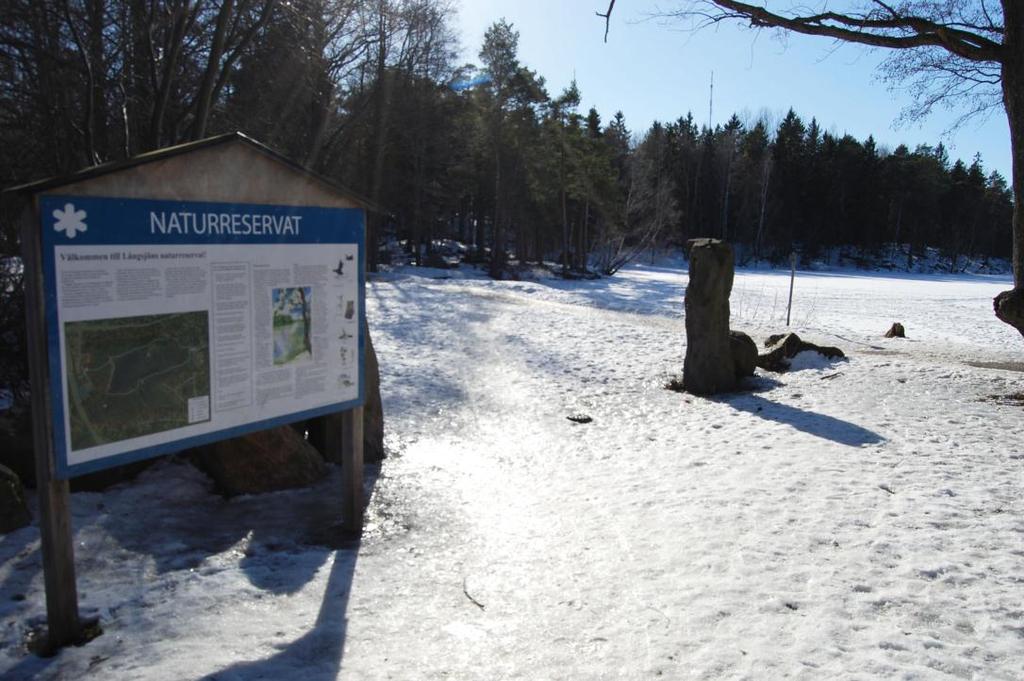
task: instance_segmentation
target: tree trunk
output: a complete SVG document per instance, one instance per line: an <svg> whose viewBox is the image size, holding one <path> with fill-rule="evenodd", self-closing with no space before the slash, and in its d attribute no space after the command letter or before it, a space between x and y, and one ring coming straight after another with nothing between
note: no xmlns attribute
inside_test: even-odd
<svg viewBox="0 0 1024 681"><path fill-rule="evenodd" d="M160 148L164 141L164 124L173 84L176 78L177 63L184 44L185 37L195 18L196 6L187 1L174 9L174 17L173 27L164 43L161 61L160 75L153 78L153 85L156 91L150 123L148 150ZM152 43L153 24L155 20L151 14L149 19L151 23L145 28L149 49L152 68L156 68L156 50Z"/></svg>
<svg viewBox="0 0 1024 681"><path fill-rule="evenodd" d="M430 238L424 239L422 207L422 188L426 181L423 169L423 151L418 148L413 151L413 175L414 179L412 229L411 228L412 240L415 244L415 266L424 266L423 251L423 245L425 240L427 255L432 251Z"/></svg>
<svg viewBox="0 0 1024 681"><path fill-rule="evenodd" d="M381 216L375 211L367 211L366 238L367 242L366 246L367 252L367 271L373 273L379 272L379 240Z"/></svg>
<svg viewBox="0 0 1024 681"><path fill-rule="evenodd" d="M902 224L902 217L904 201L904 197L901 197L897 210L895 233L893 239L893 244L891 260L895 261L896 251L900 243L900 236Z"/></svg>
<svg viewBox="0 0 1024 681"><path fill-rule="evenodd" d="M583 215L580 232L580 237L578 251L580 255L580 270L585 273L589 270L589 244L590 240L589 235L590 213L590 201L589 194L585 201Z"/></svg>
<svg viewBox="0 0 1024 681"><path fill-rule="evenodd" d="M559 113L559 177L562 238L562 275L566 276L570 267L569 255L570 245L567 211L567 205L565 171L565 143L563 138L564 132L564 127Z"/></svg>
<svg viewBox="0 0 1024 681"><path fill-rule="evenodd" d="M99 88L96 77L96 66L92 60L92 52L76 26L75 18L72 14L68 0L64 0L62 8L66 22L84 67L86 78L86 91L84 97L86 104L82 129L85 147L85 157L83 165L88 166L96 165L100 163L95 140L95 122L96 114L94 106Z"/></svg>
<svg viewBox="0 0 1024 681"><path fill-rule="evenodd" d="M334 103L334 86L325 74L321 74L318 89L321 94L313 106L313 122L310 128L310 142L302 164L308 168L315 169L320 160L327 138L327 130L331 117L331 109Z"/></svg>
<svg viewBox="0 0 1024 681"><path fill-rule="evenodd" d="M377 9L377 45L374 102L374 156L370 194L371 200L378 204L383 190L385 157L389 134L389 121L391 110L390 102L394 83L392 76L386 69L386 59L389 42L389 35L385 3L379 1Z"/></svg>
<svg viewBox="0 0 1024 681"><path fill-rule="evenodd" d="M755 258L759 258L762 256L761 249L765 223L766 208L771 170L771 163L770 156L766 156L762 170L762 181L760 191L760 206L757 230L754 245Z"/></svg>
<svg viewBox="0 0 1024 681"><path fill-rule="evenodd" d="M542 227L542 223L539 221L533 221L533 238L535 261L539 267L544 265L544 235L545 231Z"/></svg>
<svg viewBox="0 0 1024 681"><path fill-rule="evenodd" d="M492 239L491 244L492 248L489 272L490 276L495 279L501 279L504 268L504 204L502 195L501 152L501 109L499 104L497 112L497 119L495 123L495 148L494 159L495 163L494 202L494 218L492 228Z"/></svg>
<svg viewBox="0 0 1024 681"><path fill-rule="evenodd" d="M1024 336L1024 207L1022 203L1024 199L1024 5L1014 0L1003 0L1005 23L1003 47L1002 79L1003 97L1009 125L1011 142L1014 207L1012 220L1014 289L1000 294L994 300L995 313L1000 320L1012 326Z"/></svg>
<svg viewBox="0 0 1024 681"><path fill-rule="evenodd" d="M1014 199L1013 228L1013 267L1015 288L1024 288L1024 207L1021 202L1024 197L1024 40L1019 46L1011 45L1009 36L1024 38L1024 31L1019 25L1015 30L1011 30L1012 22L1009 9L1007 15L1007 60L1003 66L1003 91L1011 138L1012 162L1012 182ZM1024 8L1019 8L1017 21L1024 22Z"/></svg>
<svg viewBox="0 0 1024 681"><path fill-rule="evenodd" d="M228 29L228 21L232 14L234 4L233 0L224 0L217 17L214 34L211 45L207 64L197 96L197 107L192 139L198 140L205 136L216 83L222 57L224 52Z"/></svg>
<svg viewBox="0 0 1024 681"><path fill-rule="evenodd" d="M564 277L570 269L570 247L569 226L567 212L567 202L565 189L563 185L560 195L561 218L562 226L562 273Z"/></svg>
<svg viewBox="0 0 1024 681"><path fill-rule="evenodd" d="M732 167L734 158L736 142L736 138L734 134L730 134L728 140L730 146L728 160L726 165L724 189L724 193L721 236L722 240L728 240L728 235L729 207L730 200L732 173Z"/></svg>
<svg viewBox="0 0 1024 681"><path fill-rule="evenodd" d="M112 152L108 132L108 116L105 95L106 88L107 68L104 51L104 35L106 8L103 0L92 0L87 7L88 39L89 60L92 66L90 99L90 108L92 112L93 138L95 146L95 153L100 156L96 161L101 161L103 157L109 158Z"/></svg>

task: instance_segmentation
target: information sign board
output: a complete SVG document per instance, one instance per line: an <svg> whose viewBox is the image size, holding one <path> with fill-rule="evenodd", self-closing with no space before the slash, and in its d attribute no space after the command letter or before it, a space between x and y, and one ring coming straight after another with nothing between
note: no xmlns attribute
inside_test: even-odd
<svg viewBox="0 0 1024 681"><path fill-rule="evenodd" d="M358 406L363 403L364 215L361 209L170 201L48 195L39 197L47 335L57 476L64 478L261 429Z"/></svg>

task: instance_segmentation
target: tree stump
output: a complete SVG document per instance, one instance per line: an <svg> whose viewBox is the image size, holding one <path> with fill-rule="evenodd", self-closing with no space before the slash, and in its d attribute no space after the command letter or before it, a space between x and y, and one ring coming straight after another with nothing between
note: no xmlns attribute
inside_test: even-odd
<svg viewBox="0 0 1024 681"><path fill-rule="evenodd" d="M800 339L798 334L790 333L772 335L765 342L766 352L757 356L757 366L765 370L782 373L790 368L790 360L801 352L810 351L816 352L829 359L838 359L845 358L845 354L841 349L831 346L819 346Z"/></svg>
<svg viewBox="0 0 1024 681"><path fill-rule="evenodd" d="M734 275L734 260L732 248L728 243L715 239L696 239L689 241L689 282L685 295L685 317L687 344L684 365L683 387L688 392L701 395L708 395L732 390L736 385L736 373L731 345L729 323L729 301Z"/></svg>
<svg viewBox="0 0 1024 681"><path fill-rule="evenodd" d="M730 333L731 348L733 357L735 374L738 379L755 375L758 353L757 345L748 334L733 329Z"/></svg>
<svg viewBox="0 0 1024 681"><path fill-rule="evenodd" d="M1016 329L1024 336L1024 288L1015 288L1011 290L1002 292L996 296L993 302L995 314L997 318Z"/></svg>
<svg viewBox="0 0 1024 681"><path fill-rule="evenodd" d="M887 338L906 338L904 325L898 322L894 322L888 331L883 335Z"/></svg>

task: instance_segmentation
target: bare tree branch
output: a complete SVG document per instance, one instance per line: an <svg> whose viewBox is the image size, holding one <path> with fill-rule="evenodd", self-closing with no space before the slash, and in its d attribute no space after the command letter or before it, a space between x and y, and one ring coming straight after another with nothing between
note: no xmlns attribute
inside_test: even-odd
<svg viewBox="0 0 1024 681"><path fill-rule="evenodd" d="M608 36L610 24L610 18L615 4L615 0L610 0L609 6L606 13L594 12L597 16L605 19L605 27L604 42L607 43Z"/></svg>
<svg viewBox="0 0 1024 681"><path fill-rule="evenodd" d="M939 47L965 59L976 61L1002 61L1004 49L1001 42L988 37L985 33L1002 36L1002 29L995 26L979 28L968 22L942 22L897 9L879 0L872 0L879 8L858 13L843 13L824 11L819 13L785 15L770 11L764 6L731 0L696 0L683 9L669 14L678 17L698 17L708 24L719 23L728 20L746 20L755 28L775 27L809 35L822 36L870 46L900 49Z"/></svg>

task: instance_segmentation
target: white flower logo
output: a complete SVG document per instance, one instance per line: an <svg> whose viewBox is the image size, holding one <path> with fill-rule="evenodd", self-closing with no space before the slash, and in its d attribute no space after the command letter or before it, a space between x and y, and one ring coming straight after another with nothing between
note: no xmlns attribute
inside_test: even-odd
<svg viewBox="0 0 1024 681"><path fill-rule="evenodd" d="M78 232L83 232L87 231L87 226L83 220L88 216L85 210L76 210L73 204L66 203L63 210L58 209L53 211L53 217L57 219L54 228L57 231L61 231L65 232L68 238L73 239Z"/></svg>

